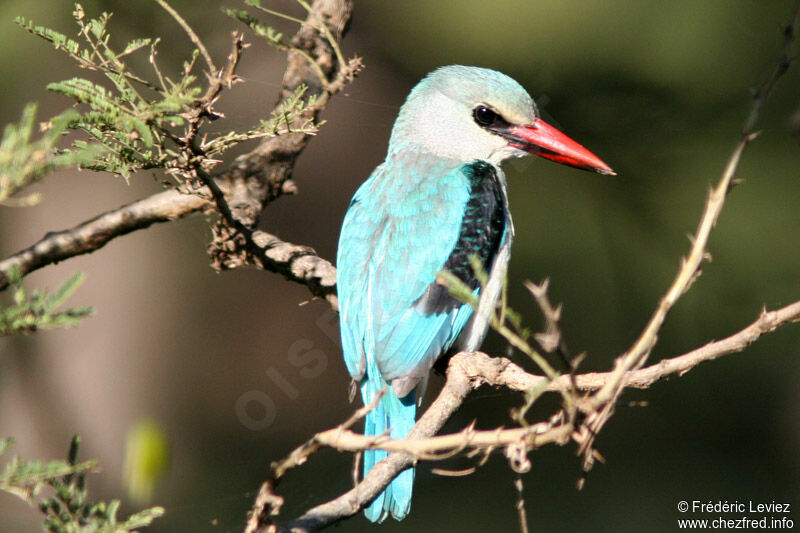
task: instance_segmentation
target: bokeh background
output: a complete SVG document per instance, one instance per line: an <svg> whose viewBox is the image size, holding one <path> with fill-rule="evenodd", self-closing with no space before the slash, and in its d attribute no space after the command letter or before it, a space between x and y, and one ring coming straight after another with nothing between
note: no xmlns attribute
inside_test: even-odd
<svg viewBox="0 0 800 533"><path fill-rule="evenodd" d="M717 179L738 137L754 87L769 75L782 44L781 25L789 21L795 1L622 2L618 1L357 1L344 52L363 56L367 69L325 112L326 125L298 162L295 175L301 194L269 204L262 226L287 240L312 246L324 257L334 258L339 227L351 194L383 158L392 122L407 92L425 73L440 65L458 63L493 67L513 76L529 89L547 118L612 165L620 176L602 177L535 159L507 165L517 233L511 267L511 303L535 327L541 318L521 283L551 277L551 299L564 304L564 331L573 352L587 351L584 369L602 370L633 341L672 278L698 220L709 185ZM267 467L315 432L341 423L355 407L347 403L348 377L340 360L336 316L301 287L259 270L212 273L204 251L210 232L202 216L114 239L105 249L29 275L28 287L54 287L77 269L88 276L71 303L94 305L97 314L74 329L0 341L0 433L18 438L17 453L27 458L63 458L73 432L82 435L84 458L98 457L103 471L90 480L95 497L125 499L124 514L142 507L129 504L122 473L126 433L141 420L154 420L170 439L171 465L151 500L168 510L151 531L239 531ZM629 392L597 443L607 462L596 466L582 491L575 489L581 466L573 445L532 453L533 470L524 477L528 516L534 531L670 531L677 528L679 500L791 502L795 528L800 520L800 331L793 324L765 337L743 353L728 356L646 390ZM796 65L779 84L760 119L761 136L747 151L738 174L744 183L733 191L709 246L714 259L666 322L652 360L675 355L737 331L755 319L763 306L774 308L800 299L800 144L790 125L800 105L800 69ZM0 124L18 119L24 102L39 101L42 121L71 103L43 89L47 83L83 74L66 57L12 24L17 14L73 35L70 1L8 0L0 2ZM403 523L384 523L380 531L513 531L517 526L513 475L501 453L472 477L438 478L427 463L419 466L412 513ZM40 206L22 209L0 208L0 251L5 256L33 243L47 231L63 229L159 190L161 176L143 172L129 181L90 172L61 172L35 188L45 196ZM220 130L248 126L274 104L285 58L252 38L240 70L247 82L226 95L220 105L229 118L211 125ZM87 14L114 11L111 29L119 44L133 37L164 36L159 57L164 71L177 70L191 48L183 35L154 2L84 1ZM323 450L281 484L288 518L349 488L351 457ZM508 410L522 401L519 395L484 388L473 395L445 429L457 430L475 418L484 429L510 423ZM173 1L221 61L236 23L220 15L218 2ZM35 531L40 523L37 509L0 493L0 531ZM377 530L360 516L339 525L338 531ZM303 15L292 1L262 0L272 8ZM505 355L506 345L494 334L484 348ZM458 469L472 464L462 458L434 466ZM428 401L442 381L434 377ZM276 20L288 35L295 28Z"/></svg>

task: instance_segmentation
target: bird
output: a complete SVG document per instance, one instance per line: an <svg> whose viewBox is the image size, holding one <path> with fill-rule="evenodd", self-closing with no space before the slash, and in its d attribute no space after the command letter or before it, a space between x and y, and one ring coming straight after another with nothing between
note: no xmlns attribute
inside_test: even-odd
<svg viewBox="0 0 800 533"><path fill-rule="evenodd" d="M543 120L531 96L516 80L493 69L453 65L441 67L428 74L411 90L392 127L386 158L356 191L344 217L337 252L337 288L343 358L354 384L358 385L364 405L369 405L383 391L378 403L365 417L364 435L406 439L416 419L416 408L421 401L433 363L444 354L478 349L485 336L505 279L514 232L508 201L506 178L500 164L507 159L533 154L560 163L610 176L616 173L595 155ZM382 522L389 516L401 521L410 511L414 474L413 466L401 472L363 511L371 522ZM478 302L475 308L453 297L436 278L441 271L448 271L473 290ZM363 476L389 454L383 450L371 449L363 451ZM489 278L482 287L470 262L476 255Z"/></svg>

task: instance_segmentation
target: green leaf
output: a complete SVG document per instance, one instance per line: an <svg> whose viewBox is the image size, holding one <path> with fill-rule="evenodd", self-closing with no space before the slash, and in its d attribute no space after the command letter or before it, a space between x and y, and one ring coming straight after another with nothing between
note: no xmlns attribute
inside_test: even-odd
<svg viewBox="0 0 800 533"><path fill-rule="evenodd" d="M117 516L120 506L120 500L112 500L108 502L90 500L86 485L87 474L97 471L97 461L77 462L77 455L79 440L76 436L71 443L67 461L42 462L38 460L28 461L13 457L9 460L0 476L0 489L17 496L32 504L43 488L49 488L53 495L38 502L38 507L44 515L44 526L46 531L69 533L128 533L149 525L157 518L164 514L164 509L160 507L146 509L130 516L127 520L121 523ZM7 451L13 444L13 439L0 440L0 453Z"/></svg>
<svg viewBox="0 0 800 533"><path fill-rule="evenodd" d="M39 37L53 44L56 50L62 49L73 55L77 54L80 49L80 45L75 41L68 38L63 34L42 26L37 26L22 17L15 17L14 22L21 27L30 33Z"/></svg>
<svg viewBox="0 0 800 533"><path fill-rule="evenodd" d="M12 286L14 303L6 308L0 307L0 337L22 333L31 333L41 329L61 328L76 325L80 319L92 314L92 308L83 306L60 311L56 311L74 291L83 280L83 276L80 272L68 278L52 295L42 290L36 290L30 296L23 286L18 268L9 271L9 279Z"/></svg>
<svg viewBox="0 0 800 533"><path fill-rule="evenodd" d="M66 153L54 149L67 128L79 115L75 110L69 110L53 118L43 126L47 128L38 140L32 140L37 106L31 103L26 105L19 123L7 125L0 140L0 204L13 205L29 205L37 201L38 195L11 198L26 187L53 171L63 168L76 167L96 157L100 150L94 148Z"/></svg>
<svg viewBox="0 0 800 533"><path fill-rule="evenodd" d="M59 288L56 292L46 298L46 307L52 309L61 306L72 293L81 285L85 278L84 272L76 272L66 280Z"/></svg>
<svg viewBox="0 0 800 533"><path fill-rule="evenodd" d="M283 35L272 27L265 24L245 11L224 7L222 9L228 16L240 21L249 27L257 35L263 38L271 44L280 48L287 47L282 41Z"/></svg>
<svg viewBox="0 0 800 533"><path fill-rule="evenodd" d="M146 47L150 45L153 39L147 38L137 38L128 43L121 53L120 56L128 55L142 48Z"/></svg>
<svg viewBox="0 0 800 533"><path fill-rule="evenodd" d="M132 122L134 128L139 135L142 142L144 142L145 146L149 148L153 146L153 138L150 127L146 123L141 120L134 118Z"/></svg>
<svg viewBox="0 0 800 533"><path fill-rule="evenodd" d="M96 461L88 461L80 463L71 463L67 461L55 461L45 462L37 460L31 461L23 460L13 456L0 474L0 489L16 496L30 503L33 497L39 493L44 486L49 485L49 480L55 477L90 471L96 469ZM9 438L3 441L1 454L7 452L14 444L14 440Z"/></svg>

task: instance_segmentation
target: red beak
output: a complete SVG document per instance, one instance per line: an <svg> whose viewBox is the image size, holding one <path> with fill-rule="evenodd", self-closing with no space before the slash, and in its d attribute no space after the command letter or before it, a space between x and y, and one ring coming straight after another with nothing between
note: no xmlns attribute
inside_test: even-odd
<svg viewBox="0 0 800 533"><path fill-rule="evenodd" d="M509 139L511 145L518 148L547 159L560 163L606 175L617 175L609 166L588 150L552 126L537 118L531 126L511 126L504 132L504 136Z"/></svg>

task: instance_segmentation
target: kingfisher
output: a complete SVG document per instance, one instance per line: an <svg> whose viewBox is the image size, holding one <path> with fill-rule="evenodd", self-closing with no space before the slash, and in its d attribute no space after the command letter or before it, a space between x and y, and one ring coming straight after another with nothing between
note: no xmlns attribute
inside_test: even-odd
<svg viewBox="0 0 800 533"><path fill-rule="evenodd" d="M496 70L452 64L431 72L411 90L392 128L386 159L356 191L344 219L337 252L338 292L342 346L345 364L367 406L383 391L377 406L366 415L364 435L406 439L415 421L417 407L422 398L431 366L443 354L477 350L484 339L504 282L514 233L508 201L506 178L500 164L507 159L533 154L556 162L612 176L615 172L595 155L541 119L533 99L518 82ZM400 521L410 512L414 467L402 471L364 511L367 519L380 523L390 515ZM478 302L475 306L459 301L436 278L441 271L448 271L473 290ZM383 450L366 450L363 455L364 476L389 453ZM488 277L482 287L471 265L476 256Z"/></svg>

